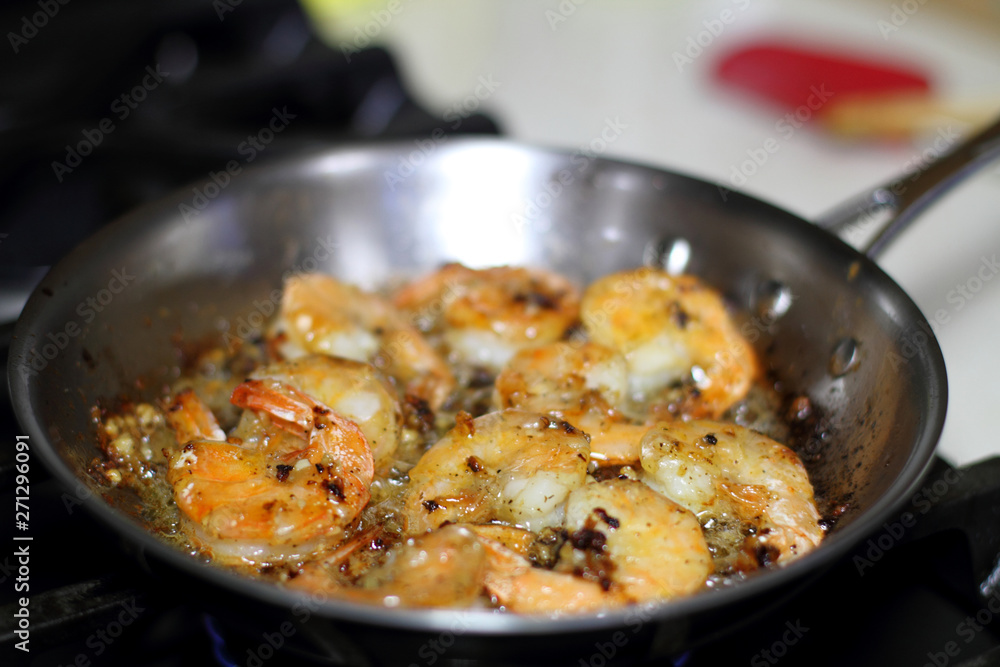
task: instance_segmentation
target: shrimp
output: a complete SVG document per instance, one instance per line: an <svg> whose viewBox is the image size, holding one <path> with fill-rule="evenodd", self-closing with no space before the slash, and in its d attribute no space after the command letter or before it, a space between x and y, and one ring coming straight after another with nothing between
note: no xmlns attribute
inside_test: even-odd
<svg viewBox="0 0 1000 667"><path fill-rule="evenodd" d="M226 437L215 416L203 401L190 389L185 389L176 395L166 409L166 420L176 436L178 444L182 445L190 441L198 439L209 440L225 440Z"/></svg>
<svg viewBox="0 0 1000 667"><path fill-rule="evenodd" d="M526 558L530 556L532 544L537 540L536 534L524 529L500 524L470 524L466 527L477 536L500 543L505 547Z"/></svg>
<svg viewBox="0 0 1000 667"><path fill-rule="evenodd" d="M586 481L589 450L588 437L568 423L525 411L507 410L488 414L474 420L461 412L454 428L430 448L409 472L410 484L404 499L409 533L417 533L436 528L445 522L481 523L495 521L516 525L534 531L561 524L564 501L570 491Z"/></svg>
<svg viewBox="0 0 1000 667"><path fill-rule="evenodd" d="M520 351L514 356L496 379L493 401L498 408L516 408L544 412L570 422L590 436L590 459L601 465L639 463L639 442L650 426L631 423L619 408L629 392L625 360L619 353L605 346L590 342L558 342L536 348Z"/></svg>
<svg viewBox="0 0 1000 667"><path fill-rule="evenodd" d="M712 557L697 519L691 512L640 482L629 480L609 480L583 486L571 492L567 500L565 528L569 538L562 548L558 569L570 570L601 585L604 590L616 590L631 603L669 599L693 593L701 588L712 571Z"/></svg>
<svg viewBox="0 0 1000 667"><path fill-rule="evenodd" d="M562 415L574 415L598 405L618 406L627 392L627 372L624 358L614 350L599 344L588 342L558 342L518 352L507 364L495 381L494 404L501 409L511 407L540 412L552 412Z"/></svg>
<svg viewBox="0 0 1000 667"><path fill-rule="evenodd" d="M448 525L433 532L412 538L394 548L380 565L365 573L359 582L360 587L349 587L329 572L329 563L323 568L311 563L300 568L297 576L289 581L289 586L317 594L333 594L341 598L393 607L468 607L474 605L482 596L486 562L486 553L477 536L465 527L458 525Z"/></svg>
<svg viewBox="0 0 1000 667"><path fill-rule="evenodd" d="M438 410L455 386L455 380L446 362L400 312L383 298L325 275L309 274L289 278L285 285L279 316L270 338L281 355L287 359L295 359L310 353L321 353L371 363L403 384L405 392L426 401L432 409Z"/></svg>
<svg viewBox="0 0 1000 667"><path fill-rule="evenodd" d="M641 442L641 461L645 481L671 499L695 513L707 528L721 561L738 561L740 553L750 555L758 561L752 567L772 562L785 563L810 551L824 538L813 493L804 465L792 450L757 432L733 424L709 421L661 423L648 432Z"/></svg>
<svg viewBox="0 0 1000 667"><path fill-rule="evenodd" d="M660 270L641 268L603 277L589 286L583 296L581 310L584 327L593 341L611 347L624 355L628 368L630 397L642 403L656 403L657 395L677 383L682 383L684 391L674 405L667 406L667 411L689 418L707 417L718 418L731 406L745 396L759 371L754 349L739 333L718 293L691 275L672 275ZM662 413L664 406L654 406Z"/></svg>
<svg viewBox="0 0 1000 667"><path fill-rule="evenodd" d="M555 615L594 612L623 605L628 601L617 590L609 591L598 583L567 573L536 567L526 558L499 541L480 536L480 540L486 552L486 569L484 577L484 586L496 605L510 612Z"/></svg>
<svg viewBox="0 0 1000 667"><path fill-rule="evenodd" d="M480 532L480 539L487 551L486 588L497 604L513 612L550 614L587 613L636 603L668 599L696 592L703 586L712 568L711 556L697 520L691 513L639 482L614 480L581 486L570 493L566 502L566 530L568 538L562 547L559 562L553 570L535 567L521 553Z"/></svg>
<svg viewBox="0 0 1000 667"><path fill-rule="evenodd" d="M369 487L373 478L373 457L360 427L295 388L275 380L249 380L236 387L231 400L236 405L257 412L245 416L229 441L192 439L170 457L166 481L173 487L175 502L185 517L195 542L210 550L220 562L257 564L303 558L341 541L369 500Z"/></svg>
<svg viewBox="0 0 1000 667"><path fill-rule="evenodd" d="M319 354L300 357L294 360L272 364L258 369L250 375L251 379L262 380L267 379L278 380L300 390L359 426L367 441L374 457L376 469L384 469L392 463L400 438L402 416L397 402L372 365L365 363Z"/></svg>
<svg viewBox="0 0 1000 667"><path fill-rule="evenodd" d="M498 372L518 350L560 340L579 316L579 292L569 281L560 275L538 269L503 267L475 270L456 264L449 264L439 270L412 283L396 293L394 301L397 306L413 314L423 331L441 330L445 342L452 353L465 363Z"/></svg>

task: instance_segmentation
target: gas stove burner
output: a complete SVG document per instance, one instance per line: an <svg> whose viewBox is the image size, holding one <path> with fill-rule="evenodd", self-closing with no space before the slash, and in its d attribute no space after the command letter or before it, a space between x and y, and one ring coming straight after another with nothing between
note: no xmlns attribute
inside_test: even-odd
<svg viewBox="0 0 1000 667"><path fill-rule="evenodd" d="M239 667L239 664L232 657L221 629L218 627L218 623L211 615L203 614L202 618L205 629L211 641L212 649L212 653L215 659L216 663L220 667ZM270 658L271 654L267 657Z"/></svg>

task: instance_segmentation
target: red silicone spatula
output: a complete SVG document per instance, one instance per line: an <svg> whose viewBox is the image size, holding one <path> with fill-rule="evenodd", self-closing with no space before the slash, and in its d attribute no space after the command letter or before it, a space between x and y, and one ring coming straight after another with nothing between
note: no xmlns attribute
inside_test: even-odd
<svg viewBox="0 0 1000 667"><path fill-rule="evenodd" d="M774 42L763 41L744 45L730 52L715 64L714 74L720 82L788 109L795 109L806 104L814 114L821 115L829 100L841 100L848 97L908 94L925 94L930 88L928 78L915 67L880 61L875 58L860 58L847 53L824 49L813 49Z"/></svg>

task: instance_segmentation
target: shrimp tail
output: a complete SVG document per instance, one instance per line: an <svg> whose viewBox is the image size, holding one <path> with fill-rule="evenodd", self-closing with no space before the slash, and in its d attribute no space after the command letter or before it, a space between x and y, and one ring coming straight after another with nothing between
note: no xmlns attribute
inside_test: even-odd
<svg viewBox="0 0 1000 667"><path fill-rule="evenodd" d="M267 414L275 426L306 440L312 445L319 439L324 439L323 449L332 455L334 459L350 460L352 472L370 481L374 473L374 460L366 438L358 425L351 420L339 415L330 408L288 384L277 380L247 380L236 387L230 399L235 406ZM358 443L363 443L363 452L359 452Z"/></svg>
<svg viewBox="0 0 1000 667"><path fill-rule="evenodd" d="M294 435L307 439L314 426L313 411L310 407L319 404L307 395L285 383L274 380L247 380L235 388L229 401L235 406L268 414L276 426Z"/></svg>
<svg viewBox="0 0 1000 667"><path fill-rule="evenodd" d="M227 438L214 415L205 403L189 388L176 395L166 409L166 420L174 432L179 444L183 445L194 440L204 440L223 441Z"/></svg>

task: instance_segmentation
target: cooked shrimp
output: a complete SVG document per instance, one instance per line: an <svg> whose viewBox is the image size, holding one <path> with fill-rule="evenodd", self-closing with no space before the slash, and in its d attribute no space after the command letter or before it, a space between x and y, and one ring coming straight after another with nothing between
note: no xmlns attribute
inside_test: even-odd
<svg viewBox="0 0 1000 667"><path fill-rule="evenodd" d="M170 457L167 481L172 485L176 504L189 521L195 541L211 550L218 561L259 563L306 557L341 540L369 499L369 488L373 475L373 459L365 437L357 425L287 384L274 380L249 380L238 386L232 397L233 403L258 413L246 415L230 441L192 440Z"/></svg>
<svg viewBox="0 0 1000 667"><path fill-rule="evenodd" d="M565 278L554 273L537 269L503 267L475 270L456 264L449 264L438 271L416 281L399 291L395 297L395 304L413 314L419 326L426 331L440 329L451 352L466 363L496 372L520 349L560 340L579 317L579 295L577 289Z"/></svg>
<svg viewBox="0 0 1000 667"><path fill-rule="evenodd" d="M812 488L802 462L792 450L754 431L733 424L709 421L661 423L644 437L641 444L641 461L646 481L671 499L695 513L704 525L730 527L713 536L719 542L714 546L723 551L750 553L762 562L785 562L807 553L819 544L823 536ZM731 526L734 516L744 530Z"/></svg>
<svg viewBox="0 0 1000 667"><path fill-rule="evenodd" d="M295 387L359 426L372 451L377 469L381 469L392 463L400 438L401 411L392 394L370 364L319 354L301 357L292 361L280 362L259 368L250 375L253 380L274 379Z"/></svg>
<svg viewBox="0 0 1000 667"><path fill-rule="evenodd" d="M465 527L457 525L449 525L427 534L412 538L393 548L384 562L365 574L360 582L360 587L352 588L340 581L340 577L329 571L330 564L320 568L315 564L309 564L301 568L297 576L289 581L289 586L314 593L330 593L342 598L392 607L470 607L482 596L486 559L485 551L476 535Z"/></svg>
<svg viewBox="0 0 1000 667"><path fill-rule="evenodd" d="M510 612L557 615L593 612L622 605L628 603L619 590L608 590L596 582L568 573L536 567L526 558L498 541L484 537L479 537L487 555L484 585L495 604Z"/></svg>
<svg viewBox="0 0 1000 667"><path fill-rule="evenodd" d="M410 485L404 500L409 532L418 533L435 528L446 522L484 523L494 520L534 530L561 524L564 499L571 490L584 483L588 464L589 447L587 437L568 423L533 413L512 410L487 414L474 420L461 413L455 427L428 450L409 473Z"/></svg>
<svg viewBox="0 0 1000 667"><path fill-rule="evenodd" d="M609 480L583 486L573 491L567 499L565 529L568 534L557 569L570 570L598 583L606 590L617 589L630 603L668 599L693 593L701 588L712 570L712 558L697 518L689 511L638 481L624 480Z"/></svg>
<svg viewBox="0 0 1000 667"><path fill-rule="evenodd" d="M198 439L209 440L225 440L225 434L221 428L215 416L203 401L190 389L185 389L177 394L166 408L166 418L167 422L175 434L179 445Z"/></svg>
<svg viewBox="0 0 1000 667"><path fill-rule="evenodd" d="M738 331L718 293L691 275L670 275L664 271L642 268L603 277L591 284L584 293L581 310L584 326L593 341L611 347L624 355L628 366L630 392L641 403L655 403L659 393L681 382L685 390L670 411L686 417L719 417L732 405L746 395L758 371L754 350Z"/></svg>
<svg viewBox="0 0 1000 667"><path fill-rule="evenodd" d="M590 412L577 417L574 423L591 437L591 460L600 466L617 465L638 465L640 460L641 440L651 427L645 424L633 424L612 413L606 415Z"/></svg>
<svg viewBox="0 0 1000 667"><path fill-rule="evenodd" d="M309 353L320 353L373 363L379 369L401 382L406 392L426 401L434 410L438 409L455 386L455 379L446 363L415 328L406 321L405 317L383 298L327 276L316 274L293 276L286 282L279 317L271 338L281 355L288 359L294 359Z"/></svg>
<svg viewBox="0 0 1000 667"><path fill-rule="evenodd" d="M584 485L571 492L567 500L565 529L569 536L562 548L562 558L555 570L534 567L523 555L481 532L480 539L487 551L486 588L497 604L510 611L525 613L561 614L586 613L641 602L663 600L692 593L700 589L711 571L711 557L697 520L691 513L639 482L617 480Z"/></svg>
<svg viewBox="0 0 1000 667"><path fill-rule="evenodd" d="M631 423L619 409L628 393L628 382L625 361L622 356L610 348L592 342L558 342L536 348L521 351L513 357L498 377L495 384L494 403L499 408L515 408L545 412L570 422L590 436L590 459L601 465L639 463L639 442L650 426Z"/></svg>
<svg viewBox="0 0 1000 667"><path fill-rule="evenodd" d="M499 408L516 408L540 412L553 412L564 415L575 414L599 405L618 406L627 392L627 376L625 360L620 354L605 346L589 342L558 342L519 351L507 364L495 381L494 404Z"/></svg>
<svg viewBox="0 0 1000 667"><path fill-rule="evenodd" d="M499 543L521 556L528 557L531 552L532 544L536 541L538 536L532 532L521 528L500 524L470 524L466 527L476 535Z"/></svg>

